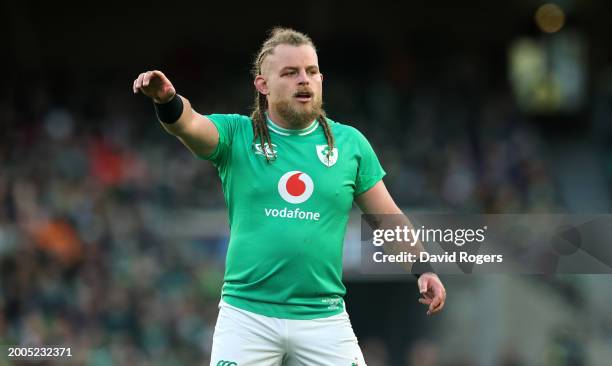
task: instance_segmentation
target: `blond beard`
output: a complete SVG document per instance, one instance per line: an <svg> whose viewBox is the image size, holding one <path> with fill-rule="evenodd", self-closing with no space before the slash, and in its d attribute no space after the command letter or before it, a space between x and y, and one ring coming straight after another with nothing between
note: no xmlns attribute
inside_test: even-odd
<svg viewBox="0 0 612 366"><path fill-rule="evenodd" d="M292 101L283 100L276 104L276 109L281 118L295 129L301 129L309 126L312 121L323 113L321 98L317 98L312 101L312 108L296 108L292 103Z"/></svg>

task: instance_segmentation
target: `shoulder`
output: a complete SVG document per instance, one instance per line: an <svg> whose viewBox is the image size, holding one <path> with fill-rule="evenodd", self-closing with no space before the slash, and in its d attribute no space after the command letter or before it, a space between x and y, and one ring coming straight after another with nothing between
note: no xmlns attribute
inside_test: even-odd
<svg viewBox="0 0 612 366"><path fill-rule="evenodd" d="M251 123L251 119L249 116L238 114L223 114L218 113L214 114L211 114L207 115L208 118L216 122L220 122L240 124Z"/></svg>
<svg viewBox="0 0 612 366"><path fill-rule="evenodd" d="M216 127L219 133L230 138L234 135L240 133L248 133L247 131L252 130L252 125L250 117L244 115L238 114L210 114L206 116Z"/></svg>

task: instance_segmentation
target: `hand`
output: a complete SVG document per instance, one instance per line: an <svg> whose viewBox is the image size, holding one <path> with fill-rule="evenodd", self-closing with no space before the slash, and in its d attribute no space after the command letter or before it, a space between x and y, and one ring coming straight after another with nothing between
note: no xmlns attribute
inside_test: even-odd
<svg viewBox="0 0 612 366"><path fill-rule="evenodd" d="M444 306L446 297L446 291L441 281L437 275L430 272L428 272L421 275L418 280L418 284L422 298L419 298L419 303L430 306L428 308L427 315L432 315L441 311Z"/></svg>
<svg viewBox="0 0 612 366"><path fill-rule="evenodd" d="M167 77L160 71L155 70L153 71L149 71L140 74L133 84L133 90L134 94L141 92L146 96L153 99L155 103L161 104L169 102L176 94L176 90L175 89Z"/></svg>

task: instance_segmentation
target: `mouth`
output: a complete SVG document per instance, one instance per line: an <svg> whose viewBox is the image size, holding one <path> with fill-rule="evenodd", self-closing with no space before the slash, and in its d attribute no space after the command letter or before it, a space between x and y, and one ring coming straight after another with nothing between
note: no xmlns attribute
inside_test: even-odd
<svg viewBox="0 0 612 366"><path fill-rule="evenodd" d="M306 91L302 91L295 94L294 96L298 102L305 103L311 101L313 96L311 92Z"/></svg>

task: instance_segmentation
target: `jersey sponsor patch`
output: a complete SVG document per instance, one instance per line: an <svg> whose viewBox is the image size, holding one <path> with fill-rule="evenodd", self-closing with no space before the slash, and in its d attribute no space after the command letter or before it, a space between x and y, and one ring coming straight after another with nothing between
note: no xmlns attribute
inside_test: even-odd
<svg viewBox="0 0 612 366"><path fill-rule="evenodd" d="M310 198L314 190L314 184L312 178L307 174L300 171L291 171L284 174L280 179L278 183L278 190L281 197L286 201L293 204L303 203Z"/></svg>
<svg viewBox="0 0 612 366"><path fill-rule="evenodd" d="M330 167L336 164L338 157L338 148L334 147L328 157L329 147L326 143L323 145L316 145L316 149L317 155L320 161L326 166Z"/></svg>

